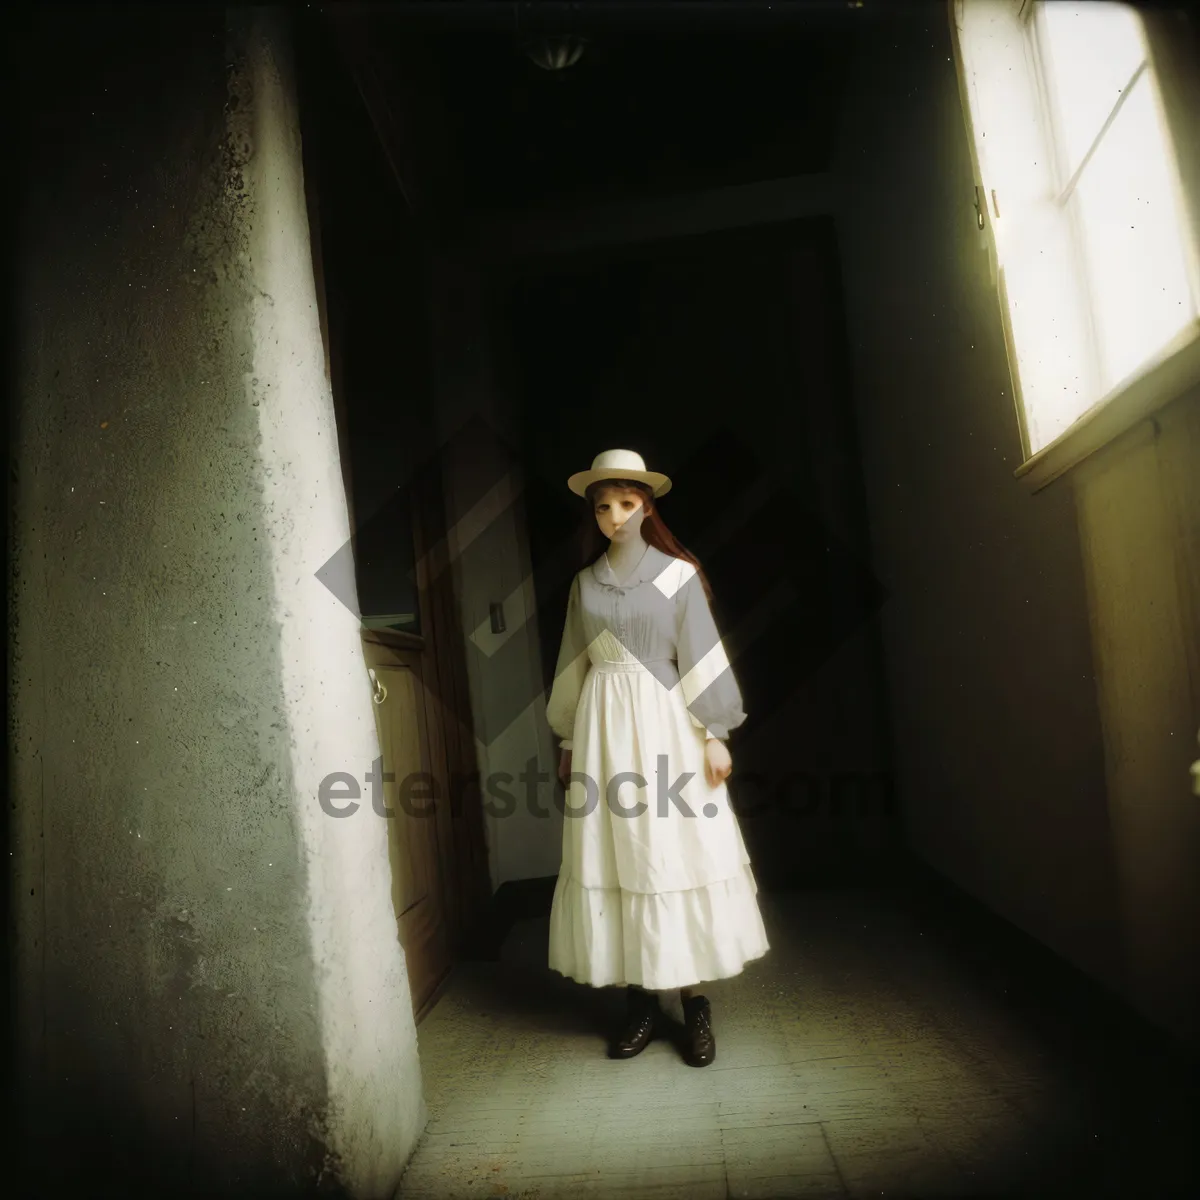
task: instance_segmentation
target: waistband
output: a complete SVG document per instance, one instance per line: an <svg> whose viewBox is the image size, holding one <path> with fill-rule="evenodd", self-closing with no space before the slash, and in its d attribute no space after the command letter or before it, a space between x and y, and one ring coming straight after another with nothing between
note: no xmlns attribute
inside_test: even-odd
<svg viewBox="0 0 1200 1200"><path fill-rule="evenodd" d="M677 670L675 660L667 658L641 660L635 659L614 661L610 660L592 661L591 665L596 670L607 673L623 673L650 672L658 675L665 671Z"/></svg>

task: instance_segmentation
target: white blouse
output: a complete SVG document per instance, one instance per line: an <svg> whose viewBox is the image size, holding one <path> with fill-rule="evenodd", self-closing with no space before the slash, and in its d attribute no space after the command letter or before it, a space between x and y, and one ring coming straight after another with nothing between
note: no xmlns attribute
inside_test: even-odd
<svg viewBox="0 0 1200 1200"><path fill-rule="evenodd" d="M628 655L637 659L667 687L679 685L693 723L706 731L707 737L723 739L745 720L742 697L695 566L648 545L641 562L629 579L619 583L605 555L576 575L571 588L561 645L547 708L547 720L565 750L572 747L576 710L591 663L605 660L605 643L614 636Z"/></svg>

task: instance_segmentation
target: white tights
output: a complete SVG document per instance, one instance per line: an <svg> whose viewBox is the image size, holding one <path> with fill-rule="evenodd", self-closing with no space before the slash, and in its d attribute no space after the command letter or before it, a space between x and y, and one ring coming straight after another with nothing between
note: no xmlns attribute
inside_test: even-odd
<svg viewBox="0 0 1200 1200"><path fill-rule="evenodd" d="M681 1004L693 996L700 994L702 985L698 984L678 989ZM672 989L654 990L650 993L657 996L661 999L668 995ZM639 989L641 990L650 991L649 989Z"/></svg>

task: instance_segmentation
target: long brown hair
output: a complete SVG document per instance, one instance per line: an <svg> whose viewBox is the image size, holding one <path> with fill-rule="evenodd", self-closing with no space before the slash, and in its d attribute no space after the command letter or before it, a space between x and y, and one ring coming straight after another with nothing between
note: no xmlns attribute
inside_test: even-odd
<svg viewBox="0 0 1200 1200"><path fill-rule="evenodd" d="M595 499L597 491L606 487L612 487L636 489L643 497L645 513L639 533L648 544L669 555L687 561L695 567L710 604L714 606L714 597L708 579L695 555L680 544L662 519L651 486L641 481L621 479L607 479L594 482L587 487L581 532L581 565L587 567L597 561L606 548L607 540L599 528L595 514Z"/></svg>

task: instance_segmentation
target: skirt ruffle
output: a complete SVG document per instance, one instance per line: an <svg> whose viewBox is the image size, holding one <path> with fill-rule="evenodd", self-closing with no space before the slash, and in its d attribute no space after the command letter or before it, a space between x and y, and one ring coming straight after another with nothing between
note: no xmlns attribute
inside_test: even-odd
<svg viewBox="0 0 1200 1200"><path fill-rule="evenodd" d="M701 887L671 892L639 893L619 889L589 889L572 879L566 867L559 874L551 907L548 966L556 972L589 986L636 985L649 990L668 990L740 975L746 963L764 956L770 948L757 900L757 884L749 864L737 876Z"/></svg>

